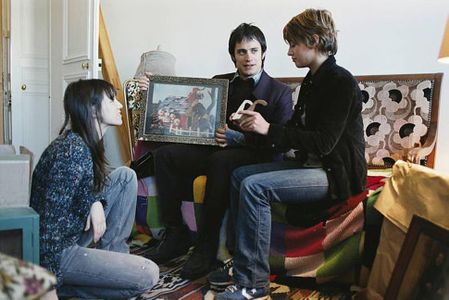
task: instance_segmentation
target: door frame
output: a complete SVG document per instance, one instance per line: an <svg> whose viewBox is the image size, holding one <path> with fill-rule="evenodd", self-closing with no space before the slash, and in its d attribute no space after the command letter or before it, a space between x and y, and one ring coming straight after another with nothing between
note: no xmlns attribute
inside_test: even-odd
<svg viewBox="0 0 449 300"><path fill-rule="evenodd" d="M0 68L2 76L0 78L0 144L4 143L9 144L12 142L11 129L11 120L10 75L10 17L11 13L10 8L10 0L0 0L0 24L1 28L0 49L1 55L0 64Z"/></svg>

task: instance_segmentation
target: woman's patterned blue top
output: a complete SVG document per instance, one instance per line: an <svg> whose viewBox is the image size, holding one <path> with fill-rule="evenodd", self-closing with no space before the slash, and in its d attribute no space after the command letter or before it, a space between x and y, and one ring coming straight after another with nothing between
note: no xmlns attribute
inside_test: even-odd
<svg viewBox="0 0 449 300"><path fill-rule="evenodd" d="M67 130L54 140L43 153L33 173L32 181L30 205L40 215L40 253L41 265L45 267L56 274L59 287L62 283L60 268L60 260L63 250L75 244L83 231L92 203L102 200L102 193L93 193L93 163L90 151L80 136L72 131Z"/></svg>

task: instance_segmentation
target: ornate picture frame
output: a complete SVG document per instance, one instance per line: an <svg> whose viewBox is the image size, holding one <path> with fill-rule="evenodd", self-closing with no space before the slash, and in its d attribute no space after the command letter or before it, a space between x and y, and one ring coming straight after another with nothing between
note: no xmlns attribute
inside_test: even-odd
<svg viewBox="0 0 449 300"><path fill-rule="evenodd" d="M216 129L224 127L226 120L226 107L228 92L228 80L222 79L211 79L165 76L150 76L150 82L146 97L144 97L144 103L141 107L141 116L138 134L138 139L150 141L194 144L209 145L216 145L215 134Z"/></svg>
<svg viewBox="0 0 449 300"><path fill-rule="evenodd" d="M385 300L402 299L443 299L447 295L449 287L449 231L425 219L414 215L403 244L384 298Z"/></svg>

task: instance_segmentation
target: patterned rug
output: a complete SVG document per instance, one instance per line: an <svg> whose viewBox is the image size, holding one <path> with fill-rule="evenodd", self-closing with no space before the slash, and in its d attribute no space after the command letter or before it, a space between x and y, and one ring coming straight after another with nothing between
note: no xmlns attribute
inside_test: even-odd
<svg viewBox="0 0 449 300"><path fill-rule="evenodd" d="M213 300L215 297L215 292L210 290L206 277L203 277L194 281L185 280L180 277L180 272L189 254L180 257L160 266L160 278L158 283L154 286L152 290L148 291L136 298L136 300L148 300L152 299L156 300ZM315 286L309 281L288 278L290 279L280 280L283 284L274 282L270 283L271 295L271 299L276 300L282 300L286 299L297 300L347 300L351 299L351 294L348 287L325 285ZM131 253L144 256L155 245L150 242L143 245L135 244L131 246Z"/></svg>

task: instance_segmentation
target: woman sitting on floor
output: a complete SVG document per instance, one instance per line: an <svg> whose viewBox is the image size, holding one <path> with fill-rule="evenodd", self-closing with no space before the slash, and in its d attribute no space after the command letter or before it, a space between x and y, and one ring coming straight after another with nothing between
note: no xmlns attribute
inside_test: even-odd
<svg viewBox="0 0 449 300"><path fill-rule="evenodd" d="M115 97L116 93L112 85L104 80L93 79L74 82L68 85L64 97L65 121L59 136L48 146L42 155L33 174L30 205L40 214L40 252L42 265L56 274L58 295L64 297L99 298L112 299L132 297L152 288L159 278L159 267L145 258L129 254L129 248L126 242L131 232L135 213L137 193L137 180L134 171L126 167L120 167L108 174L103 141L102 139L108 127L122 124L121 111L122 106ZM95 247L87 248L93 242ZM65 128L70 122L70 129Z"/></svg>

